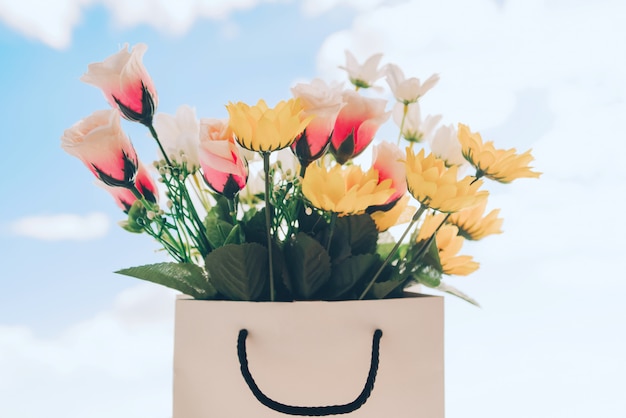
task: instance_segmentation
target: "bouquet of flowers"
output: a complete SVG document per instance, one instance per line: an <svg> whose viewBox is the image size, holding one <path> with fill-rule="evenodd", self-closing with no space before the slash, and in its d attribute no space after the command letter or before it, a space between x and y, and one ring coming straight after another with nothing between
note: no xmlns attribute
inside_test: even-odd
<svg viewBox="0 0 626 418"><path fill-rule="evenodd" d="M373 55L361 66L349 51L345 68L353 88L317 80L292 87L293 97L270 108L263 99L253 106L240 102L226 104L229 119L197 118L191 106L181 106L175 115L157 114L158 98L153 82L141 60L148 47L140 43L129 51L127 46L102 62L91 64L81 81L100 87L112 109L96 111L63 133L62 148L82 161L128 216L121 224L128 232L148 234L164 248L174 261L123 269L117 272L173 288L195 298L260 301L376 299L401 296L405 288L418 283L474 301L443 281L445 275L468 275L479 267L470 255L458 255L464 240L477 240L502 231L498 209L485 215L488 193L483 187L484 179L505 183L524 177L539 177L539 173L532 171L530 150L520 154L514 149L498 149L464 124L439 126L440 116L421 117L419 99L438 83L438 74L427 79L407 78L397 64L380 65L382 54ZM145 125L157 144L160 157L152 171L143 164L121 126L121 117ZM387 100L362 93L384 76L396 101L388 111ZM391 119L400 127L397 143L374 140L380 126ZM362 169L355 159L371 147L371 166ZM403 152L399 142L407 141Z"/></svg>

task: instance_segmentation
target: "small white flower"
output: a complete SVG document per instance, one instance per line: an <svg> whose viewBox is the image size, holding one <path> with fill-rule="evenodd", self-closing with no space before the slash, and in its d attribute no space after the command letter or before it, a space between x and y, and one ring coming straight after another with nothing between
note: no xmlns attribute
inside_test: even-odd
<svg viewBox="0 0 626 418"><path fill-rule="evenodd" d="M385 67L379 68L379 64L383 54L375 54L368 58L363 65L360 65L352 53L346 50L346 66L340 66L339 68L347 70L350 82L358 88L370 88L379 79L385 75Z"/></svg>
<svg viewBox="0 0 626 418"><path fill-rule="evenodd" d="M165 150L169 159L182 164L181 155L184 155L187 164L187 168L190 172L194 172L200 167L199 160L199 123L194 109L187 105L181 105L174 116L162 113L155 115L153 125Z"/></svg>
<svg viewBox="0 0 626 418"><path fill-rule="evenodd" d="M394 121L402 130L402 135L408 142L421 142L425 140L429 140L433 133L436 126L441 119L441 115L429 115L422 121L420 108L418 103L413 103L406 105L398 102L394 105L393 112L393 117ZM402 123L405 105L407 108L407 112Z"/></svg>
<svg viewBox="0 0 626 418"><path fill-rule="evenodd" d="M462 147L458 139L456 128L452 125L442 125L437 130L433 136L429 140L431 150L433 154L444 161L448 167L455 165L461 167L468 165L468 163L462 155Z"/></svg>
<svg viewBox="0 0 626 418"><path fill-rule="evenodd" d="M402 70L396 64L388 64L386 71L387 73L386 80L395 98L400 102L404 104L409 104L415 102L435 85L439 80L438 74L434 74L423 83L419 79L414 77L406 79Z"/></svg>

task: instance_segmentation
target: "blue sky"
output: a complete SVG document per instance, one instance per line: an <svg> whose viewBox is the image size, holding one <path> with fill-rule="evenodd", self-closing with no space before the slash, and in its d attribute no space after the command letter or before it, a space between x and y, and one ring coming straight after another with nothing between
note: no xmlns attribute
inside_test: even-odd
<svg viewBox="0 0 626 418"><path fill-rule="evenodd" d="M60 135L75 122L107 105L99 90L78 81L90 62L101 61L127 43L145 42L149 47L144 60L159 93L159 112L173 113L180 104L194 105L200 117L224 117L227 101L266 99L271 104L288 97L295 82L316 77L341 81L345 48L362 60L380 51L384 62L398 63L408 76L424 78L437 71L442 80L422 102L423 113L443 114L443 123L465 122L501 147L533 148L536 168L544 173L540 180L522 180L506 187L492 187L491 207L501 207L505 233L466 248L482 265L473 276L449 280L481 302L481 310L452 298L446 298L446 405L448 417L622 417L625 410L626 345L623 264L625 226L619 215L626 205L626 171L621 161L626 149L622 125L626 110L626 33L621 20L626 11L621 1L421 1L347 0L262 2L253 0L204 2L192 0L173 6L163 1L132 1L133 8L114 0L62 0L48 11L44 2L26 0L0 5L0 108L4 157L0 169L2 203L0 207L0 416L20 418L59 417L166 417L170 415L173 292L111 273L120 268L163 260L148 236L130 235L115 225L123 216L106 192L94 186L90 172L60 149ZM142 159L150 162L157 152L142 127L124 123ZM77 232L66 219L88 220Z"/></svg>

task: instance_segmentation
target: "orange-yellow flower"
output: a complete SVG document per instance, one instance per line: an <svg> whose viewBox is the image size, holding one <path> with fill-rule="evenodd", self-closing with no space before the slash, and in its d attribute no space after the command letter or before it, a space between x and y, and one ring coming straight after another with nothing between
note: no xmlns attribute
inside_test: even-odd
<svg viewBox="0 0 626 418"><path fill-rule="evenodd" d="M256 105L250 106L242 102L230 103L226 106L230 116L229 125L235 135L237 141L242 147L252 151L269 152L281 149L290 146L297 136L301 134L313 117L302 117L303 108L299 99L291 99L287 101L281 101L273 108L269 108L264 100L259 100Z"/></svg>
<svg viewBox="0 0 626 418"><path fill-rule="evenodd" d="M482 184L481 180L476 180L468 176L461 180L457 180L457 166L446 168L444 161L431 154L425 157L423 148L416 156L411 148L407 146L406 171L408 188L411 195L423 205L435 210L450 213L474 206L487 198L488 192L478 190Z"/></svg>
<svg viewBox="0 0 626 418"><path fill-rule="evenodd" d="M521 154L516 154L516 148L506 150L502 149L496 149L492 141L483 142L479 132L471 133L467 125L459 124L458 137L462 147L462 152L465 159L477 169L476 177L480 177L484 176L493 180L503 183L508 183L518 178L538 178L541 173L532 171L532 167L528 165L534 159L529 150Z"/></svg>
<svg viewBox="0 0 626 418"><path fill-rule="evenodd" d="M464 238L458 235L458 227L446 223L437 231L435 240L439 254L440 263L444 274L453 275L468 275L475 271L479 268L479 263L473 261L473 256L461 255L457 255L463 244ZM417 242L424 242L429 239L445 218L445 214L438 214L436 215L430 215L425 218L417 237Z"/></svg>
<svg viewBox="0 0 626 418"><path fill-rule="evenodd" d="M316 164L311 164L308 168L302 181L302 192L311 205L322 210L336 213L342 216L364 213L369 206L375 206L384 204L394 192L391 179L385 180L379 183L379 173L373 168L364 173L359 166L346 166L336 165L329 170Z"/></svg>
<svg viewBox="0 0 626 418"><path fill-rule="evenodd" d="M502 233L501 227L503 222L503 218L498 218L499 209L492 210L490 213L483 217L486 208L487 200L475 206L453 214L449 217L448 222L458 227L460 235L469 240L479 240L489 235Z"/></svg>
<svg viewBox="0 0 626 418"><path fill-rule="evenodd" d="M385 231L393 226L410 222L416 210L416 208L412 206L408 206L408 204L410 197L407 194L397 201L391 209L387 211L376 211L370 215L376 224L377 230L381 232Z"/></svg>

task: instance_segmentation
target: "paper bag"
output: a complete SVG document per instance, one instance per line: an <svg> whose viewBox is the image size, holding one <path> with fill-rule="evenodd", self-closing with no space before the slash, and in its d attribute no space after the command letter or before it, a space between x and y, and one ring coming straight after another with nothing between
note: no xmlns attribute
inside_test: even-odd
<svg viewBox="0 0 626 418"><path fill-rule="evenodd" d="M246 302L224 301L200 301L181 297L176 300L173 418L272 418L290 415L311 416L341 415L357 418L444 418L443 319L443 298L428 295L408 294L405 298L361 301Z"/></svg>

